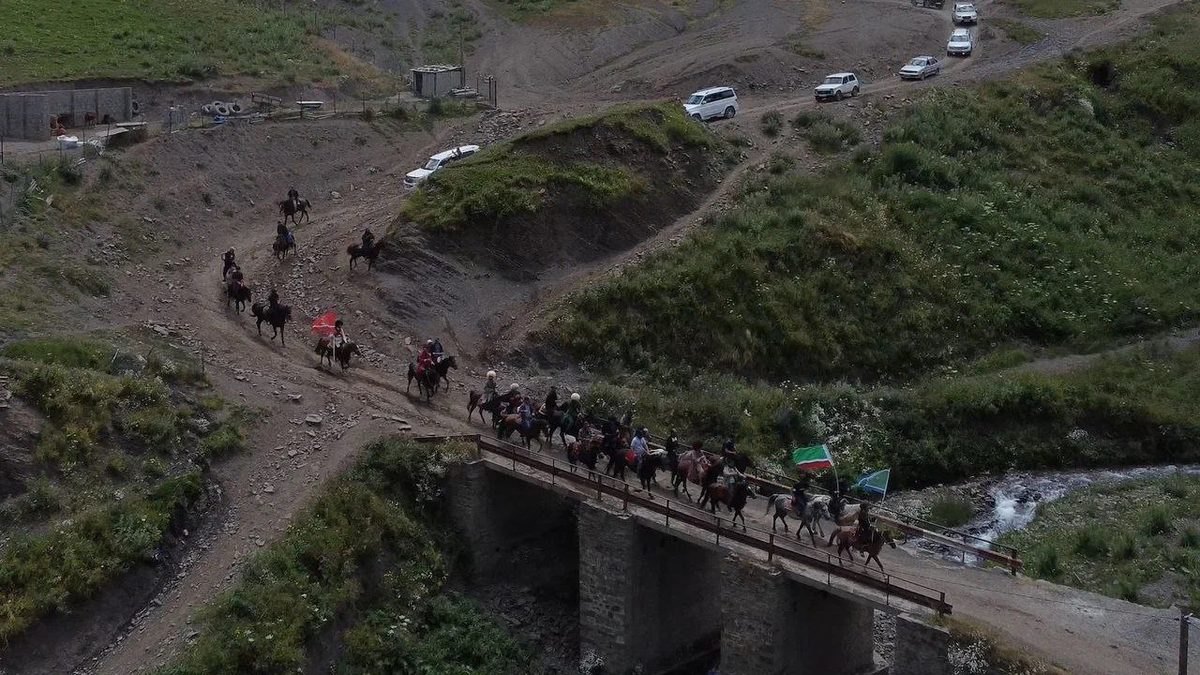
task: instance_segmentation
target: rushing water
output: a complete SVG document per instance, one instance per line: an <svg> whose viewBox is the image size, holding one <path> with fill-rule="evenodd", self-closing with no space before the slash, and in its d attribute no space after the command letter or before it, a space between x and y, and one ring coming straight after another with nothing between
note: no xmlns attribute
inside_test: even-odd
<svg viewBox="0 0 1200 675"><path fill-rule="evenodd" d="M1022 529L1032 521L1039 506L1057 499L1073 491L1093 484L1117 482L1165 476L1178 472L1193 475L1200 475L1200 465L1167 465L1116 469L1101 469L1065 472L1013 473L990 482L987 489L991 497L992 508L972 520L960 530L992 541L1005 532ZM921 548L934 551L952 559L963 560L962 553L923 541ZM967 556L966 562L981 562L973 556Z"/></svg>

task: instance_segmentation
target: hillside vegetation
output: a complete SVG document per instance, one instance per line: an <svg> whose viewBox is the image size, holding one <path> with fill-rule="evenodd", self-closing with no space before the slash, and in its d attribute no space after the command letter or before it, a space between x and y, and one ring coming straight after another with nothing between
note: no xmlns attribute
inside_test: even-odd
<svg viewBox="0 0 1200 675"><path fill-rule="evenodd" d="M309 39L323 31L328 19L306 3L290 3L281 11L281 3L249 0L159 0L155 2L116 2L112 0L52 0L44 3L31 0L5 0L3 7L3 28L0 32L0 86L20 83L88 78L134 78L175 81L217 76L250 75L271 79L310 80L338 74L332 57Z"/></svg>
<svg viewBox="0 0 1200 675"><path fill-rule="evenodd" d="M324 487L318 499L290 525L285 535L252 560L235 586L203 610L199 638L174 662L158 670L158 675L211 675L217 673L265 673L330 672L345 675L384 673L431 673L446 674L538 672L527 655L494 617L475 603L449 592L445 584L456 563L456 545L442 513L438 481L449 464L466 456L470 446L431 446L389 437L369 445L357 465Z"/></svg>
<svg viewBox="0 0 1200 675"><path fill-rule="evenodd" d="M0 372L10 377L15 404L0 420L0 523L6 536L0 544L0 644L6 648L43 618L69 611L99 593L125 571L160 563L160 549L174 528L182 529L187 513L203 498L202 467L223 454L240 450L244 444L235 413L218 414L222 401L204 392L205 378L186 361L173 355L144 360L128 352L116 354L110 344L97 340L40 339L7 344L0 352Z"/></svg>
<svg viewBox="0 0 1200 675"><path fill-rule="evenodd" d="M434 173L401 204L400 220L414 222L433 234L435 243L461 246L501 268L518 267L532 254L543 264L556 258L583 259L630 247L694 206L718 181L721 164L729 157L725 144L683 113L677 102L621 105L591 117L563 121L490 147Z"/></svg>
<svg viewBox="0 0 1200 675"><path fill-rule="evenodd" d="M1035 576L1132 601L1162 607L1177 605L1194 612L1200 609L1200 575L1195 574L1200 562L1200 476L1176 475L1164 478L1091 486L1039 507L1035 520L1025 529L1004 534L1002 541L1030 552L1025 571Z"/></svg>
<svg viewBox="0 0 1200 675"><path fill-rule="evenodd" d="M1009 371L931 378L904 388L840 384L743 384L724 376L708 374L672 384L632 380L594 385L587 399L594 412L636 410L636 421L659 431L673 426L718 447L721 440L730 436L765 465L787 471L786 449L818 442L829 442L843 478L874 467L891 466L893 487L918 487L1019 468L1056 468L1200 461L1200 413L1195 392L1200 390L1200 347L1179 353L1149 349L1101 359L1087 369L1061 374Z"/></svg>
<svg viewBox="0 0 1200 675"><path fill-rule="evenodd" d="M926 96L888 129L881 149L856 153L854 161L814 177L782 176L749 187L738 208L711 223L683 245L573 296L548 338L592 365L641 369L678 364L776 380L850 377L905 378L959 365L1007 345L1087 350L1192 323L1200 316L1200 266L1196 265L1200 234L1195 208L1200 193L1200 79L1182 75L1200 72L1196 12L1163 18L1154 34L1130 45L1040 67L1007 81L970 88L937 89Z"/></svg>

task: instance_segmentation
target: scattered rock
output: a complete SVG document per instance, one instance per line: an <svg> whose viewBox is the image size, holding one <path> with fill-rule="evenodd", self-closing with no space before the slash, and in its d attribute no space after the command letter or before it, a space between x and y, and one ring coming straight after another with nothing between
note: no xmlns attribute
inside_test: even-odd
<svg viewBox="0 0 1200 675"><path fill-rule="evenodd" d="M320 415L314 414L309 414L304 418L305 423L310 426L319 426L323 423L323 419Z"/></svg>
<svg viewBox="0 0 1200 675"><path fill-rule="evenodd" d="M145 368L147 363L145 358L137 354L120 352L116 354L110 366L110 372L119 375L141 373Z"/></svg>
<svg viewBox="0 0 1200 675"><path fill-rule="evenodd" d="M197 434L201 436L207 435L211 429L211 423L207 419L200 417L190 418L188 423L190 428Z"/></svg>
<svg viewBox="0 0 1200 675"><path fill-rule="evenodd" d="M266 494L274 494L275 490L274 486L270 484L265 484L262 491Z"/></svg>

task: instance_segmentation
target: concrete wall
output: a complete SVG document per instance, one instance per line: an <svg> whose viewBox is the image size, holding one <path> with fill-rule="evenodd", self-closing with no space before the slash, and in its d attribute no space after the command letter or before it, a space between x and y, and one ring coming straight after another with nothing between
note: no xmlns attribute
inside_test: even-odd
<svg viewBox="0 0 1200 675"><path fill-rule="evenodd" d="M787 579L781 572L731 556L724 561L720 603L724 612L720 672L724 675L854 675L874 670L873 629L873 610L868 606L855 603Z"/></svg>
<svg viewBox="0 0 1200 675"><path fill-rule="evenodd" d="M889 675L951 675L952 669L949 662L948 653L950 638L949 632L943 628L927 624L918 617L906 614L896 616L895 646Z"/></svg>
<svg viewBox="0 0 1200 675"><path fill-rule="evenodd" d="M133 93L130 87L111 88L41 91L29 93L0 94L0 132L9 137L33 140L45 140L50 138L49 124L50 116L59 115L64 116L66 126L83 126L87 113L95 113L97 123L107 115L115 122L125 122L132 119Z"/></svg>
<svg viewBox="0 0 1200 675"><path fill-rule="evenodd" d="M46 95L37 94L1 94L0 99L0 133L9 138L32 140L46 140L50 138L49 120L50 116Z"/></svg>
<svg viewBox="0 0 1200 675"><path fill-rule="evenodd" d="M543 545L554 564L576 567L575 502L548 490L540 489L518 479L487 469L481 461L454 467L446 478L447 507L453 520L463 533L463 539L471 559L473 581L484 582L503 575L506 579L514 569L525 572L548 563L514 558L519 552L527 553L529 549L522 545L535 540Z"/></svg>

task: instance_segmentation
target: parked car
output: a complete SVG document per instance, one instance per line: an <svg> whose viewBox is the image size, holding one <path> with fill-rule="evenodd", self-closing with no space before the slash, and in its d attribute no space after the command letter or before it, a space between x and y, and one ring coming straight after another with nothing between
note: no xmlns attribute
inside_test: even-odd
<svg viewBox="0 0 1200 675"><path fill-rule="evenodd" d="M686 113L695 119L703 121L714 118L732 118L737 114L739 107L735 91L729 87L715 87L694 92L685 102L683 106Z"/></svg>
<svg viewBox="0 0 1200 675"><path fill-rule="evenodd" d="M814 89L816 100L841 100L846 96L856 96L860 90L860 82L854 73L838 73L826 76L823 82Z"/></svg>
<svg viewBox="0 0 1200 675"><path fill-rule="evenodd" d="M936 57L930 56L919 56L912 59L899 70L900 79L921 80L940 73L941 65L940 61Z"/></svg>
<svg viewBox="0 0 1200 675"><path fill-rule="evenodd" d="M412 189L434 172L450 163L477 153L481 148L477 145L464 145L432 155L423 166L408 173L404 180L404 184L407 189Z"/></svg>
<svg viewBox="0 0 1200 675"><path fill-rule="evenodd" d="M973 3L964 2L955 3L953 13L953 22L958 25L973 24L977 23L978 18L977 11Z"/></svg>
<svg viewBox="0 0 1200 675"><path fill-rule="evenodd" d="M954 30L947 44L947 55L952 56L969 56L973 50L973 40L970 30L963 28L959 28Z"/></svg>

